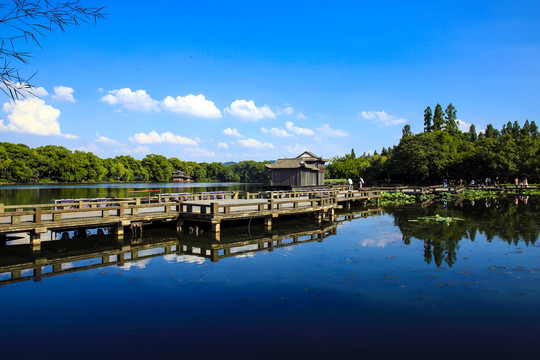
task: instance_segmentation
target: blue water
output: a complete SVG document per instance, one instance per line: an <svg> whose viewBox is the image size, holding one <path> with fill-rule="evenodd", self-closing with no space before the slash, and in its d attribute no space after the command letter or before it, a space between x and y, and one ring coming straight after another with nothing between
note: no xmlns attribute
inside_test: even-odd
<svg viewBox="0 0 540 360"><path fill-rule="evenodd" d="M511 242L493 224L499 223L492 210L478 205L452 209L439 206L423 209L412 207L385 209L372 216L344 222L338 225L336 234L317 241L223 258L216 262L198 256L171 254L78 272L0 286L0 337L2 341L2 358L71 358L288 359L395 359L399 358L442 359L538 359L537 341L540 334L540 254L538 201L532 200L526 205L501 204L500 213L511 211L514 220L525 216L531 225L526 229L513 229L515 241ZM406 221L421 214L460 215L463 220L450 224L420 224ZM426 241L435 241L445 249L454 248L456 253L439 264L426 255ZM425 239L432 232L447 234L462 231L470 235L458 239L455 247L450 246L452 239ZM170 230L145 230L145 236L183 238ZM273 226L291 229L299 224L293 219ZM245 232L245 224L224 231ZM261 234L255 226L253 237ZM505 220L500 229L510 226Z"/></svg>

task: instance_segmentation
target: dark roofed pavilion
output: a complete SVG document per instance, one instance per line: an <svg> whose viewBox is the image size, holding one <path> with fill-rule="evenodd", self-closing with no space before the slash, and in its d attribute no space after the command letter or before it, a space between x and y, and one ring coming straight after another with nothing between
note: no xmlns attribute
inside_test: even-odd
<svg viewBox="0 0 540 360"><path fill-rule="evenodd" d="M310 152L306 151L295 158L289 158L279 159L273 164L267 165L265 166L271 170L271 186L288 186L292 187L315 186L320 186L324 185L325 175L325 164L328 160L317 156Z"/></svg>

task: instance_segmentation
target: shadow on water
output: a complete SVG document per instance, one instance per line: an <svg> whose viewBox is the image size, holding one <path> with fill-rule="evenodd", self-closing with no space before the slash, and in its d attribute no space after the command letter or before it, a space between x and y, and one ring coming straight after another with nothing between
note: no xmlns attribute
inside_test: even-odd
<svg viewBox="0 0 540 360"><path fill-rule="evenodd" d="M286 220L281 220L274 230L267 232L260 218L247 224L228 226L218 242L212 232L189 227L187 232L177 233L173 226L155 225L142 232L128 233L125 239L119 239L114 235L106 235L107 230L98 229L92 232L72 232L60 234L57 240L55 235L48 241L42 241L39 247L31 246L28 240L8 240L5 246L0 246L0 274L5 275L0 280L0 286L27 280L40 281L44 278L73 272L89 270L101 267L115 265L123 267L131 263L161 256L180 256L189 262L204 262L207 258L213 263L229 257L250 256L257 252L266 251L313 242L321 242L326 238L337 234L338 225L344 222L380 214L381 209L377 208L367 209L363 208L340 213L335 221L316 225L312 218L301 216L292 216Z"/></svg>
<svg viewBox="0 0 540 360"><path fill-rule="evenodd" d="M537 359L536 341L540 322L538 276L539 202L531 198L526 205L523 200L494 200L472 203L390 207L366 212L364 208L337 211L336 221L317 225L312 217L296 217L275 221L269 233L261 221L231 223L222 229L221 241L216 241L208 230L196 229L178 234L174 226L144 227L142 234L126 233L124 240L105 233L69 233L69 238L41 242L39 250L19 239L0 246L0 308L3 325L0 333L6 344L2 353L7 358L27 358L60 353L75 353L81 358L119 357L148 358L322 359L341 358L395 359L402 357L425 359L485 358L492 359ZM450 222L408 221L435 215L463 219ZM530 248L505 256L508 248L518 249L526 246ZM466 250L470 252L468 260L459 253ZM368 245L366 240L385 240Z"/></svg>
<svg viewBox="0 0 540 360"><path fill-rule="evenodd" d="M483 234L488 242L498 239L512 245L534 245L539 237L540 233L540 202L538 198L501 198L462 202L455 204L442 203L424 207L420 205L389 206L385 207L384 212L393 216L395 224L402 234L402 240L405 245L410 245L413 239L424 241L424 259L427 264L434 262L438 268L444 263L451 267L456 263L460 242L468 240L474 242L478 235ZM438 215L442 218L438 221L434 219L424 219ZM444 218L450 218L447 222Z"/></svg>

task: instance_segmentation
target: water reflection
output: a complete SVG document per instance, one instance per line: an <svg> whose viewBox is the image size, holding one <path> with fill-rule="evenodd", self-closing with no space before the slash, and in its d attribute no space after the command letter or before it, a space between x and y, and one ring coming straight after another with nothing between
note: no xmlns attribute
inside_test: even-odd
<svg viewBox="0 0 540 360"><path fill-rule="evenodd" d="M65 237L52 241L43 241L38 249L26 243L22 244L0 246L0 282L0 286L27 280L39 281L48 277L114 265L126 270L133 268L144 268L153 257L162 257L168 262L181 262L202 264L206 261L217 262L226 258L252 256L257 252L289 247L317 241L321 242L328 237L337 234L338 225L344 222L379 214L381 209L370 209L352 210L337 215L336 221L318 226L310 219L288 221L282 222L280 227L268 233L260 223L248 229L227 229L218 242L210 232L199 234L179 234L168 228L158 228L143 232L145 236L118 239L113 235L96 234L87 236Z"/></svg>
<svg viewBox="0 0 540 360"><path fill-rule="evenodd" d="M8 185L0 187L0 202L7 205L18 204L41 204L48 203L52 200L61 199L78 199L91 198L114 197L122 198L129 196L128 191L146 189L161 189L162 193L183 192L194 193L205 192L231 190L248 191L257 191L261 189L261 184L229 183L117 183L105 183L103 184L80 184L60 185L56 184L50 185Z"/></svg>
<svg viewBox="0 0 540 360"><path fill-rule="evenodd" d="M456 263L460 242L466 240L474 242L479 234L483 234L488 242L498 239L512 245L531 245L535 244L540 234L540 201L526 197L513 199L501 198L462 202L455 204L443 203L426 207L416 206L386 207L384 212L393 215L395 224L402 233L403 244L410 245L413 238L424 242L424 261L429 264L434 263L438 267L445 264L451 267ZM435 215L461 219L454 221L413 221L419 218L433 216Z"/></svg>

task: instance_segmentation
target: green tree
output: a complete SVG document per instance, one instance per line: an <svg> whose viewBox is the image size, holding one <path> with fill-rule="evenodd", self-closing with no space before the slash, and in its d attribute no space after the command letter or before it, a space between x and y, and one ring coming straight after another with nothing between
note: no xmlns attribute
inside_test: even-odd
<svg viewBox="0 0 540 360"><path fill-rule="evenodd" d="M142 161L142 165L147 171L149 176L149 180L153 182L169 182L172 175L173 167L165 156L153 154L148 154Z"/></svg>
<svg viewBox="0 0 540 360"><path fill-rule="evenodd" d="M477 131L476 133L476 128L474 124L472 124L469 129L468 136L468 140L472 142L475 142L478 138Z"/></svg>
<svg viewBox="0 0 540 360"><path fill-rule="evenodd" d="M432 110L430 106L429 106L425 109L424 114L424 132L429 132L433 131L432 118L433 120Z"/></svg>
<svg viewBox="0 0 540 360"><path fill-rule="evenodd" d="M457 112L451 102L447 107L445 111L445 130L449 133L453 135L455 135L459 133L459 129L456 122L457 118Z"/></svg>
<svg viewBox="0 0 540 360"><path fill-rule="evenodd" d="M439 131L443 129L445 123L443 110L440 104L437 104L434 111L433 120L433 130L435 131Z"/></svg>
<svg viewBox="0 0 540 360"><path fill-rule="evenodd" d="M403 127L402 132L402 138L407 137L413 135L411 131L411 128L409 124L407 124Z"/></svg>

